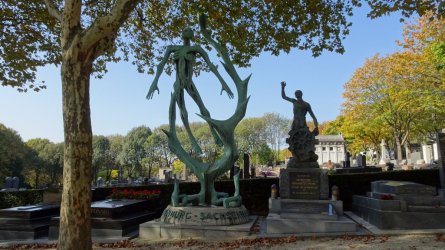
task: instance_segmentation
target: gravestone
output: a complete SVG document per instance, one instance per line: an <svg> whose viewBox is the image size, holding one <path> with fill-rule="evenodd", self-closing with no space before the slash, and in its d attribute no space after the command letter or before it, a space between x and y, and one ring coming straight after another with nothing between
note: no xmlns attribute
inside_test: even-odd
<svg viewBox="0 0 445 250"><path fill-rule="evenodd" d="M387 157L386 144L384 139L382 139L381 146L381 158L379 162L379 165L384 165L386 164L388 160Z"/></svg>
<svg viewBox="0 0 445 250"><path fill-rule="evenodd" d="M4 188L7 189L13 188L13 182L11 177L6 177L5 180L5 184Z"/></svg>
<svg viewBox="0 0 445 250"><path fill-rule="evenodd" d="M266 233L271 235L284 234L307 233L355 233L357 228L355 223L351 220L343 216L343 205L342 201L336 200L329 200L329 185L328 181L327 170L321 169L317 162L317 157L314 152L314 146L316 142L315 136L318 132L317 122L309 104L302 100L302 92L298 90L294 93L297 99L288 98L283 91L286 85L283 81L282 86L282 97L286 100L294 103L294 119L291 130L289 133L290 137L286 141L289 145L289 149L292 153L293 157L288 163L285 169L280 170L279 184L280 188L280 197L276 199L272 197L269 200L269 214L266 220ZM309 131L304 114L310 113L314 121L316 127L313 131Z"/></svg>
<svg viewBox="0 0 445 250"><path fill-rule="evenodd" d="M19 177L13 177L12 180L12 188L17 189L19 189L20 185L20 181Z"/></svg>
<svg viewBox="0 0 445 250"><path fill-rule="evenodd" d="M346 152L345 157L346 160L344 162L344 168L350 168L351 166L351 160L350 162L351 154L348 152Z"/></svg>
<svg viewBox="0 0 445 250"><path fill-rule="evenodd" d="M356 157L356 167L360 167L362 168L366 167L366 156L361 154L358 154Z"/></svg>
<svg viewBox="0 0 445 250"><path fill-rule="evenodd" d="M96 184L97 187L102 187L103 183L103 181L102 177L98 177Z"/></svg>
<svg viewBox="0 0 445 250"><path fill-rule="evenodd" d="M119 183L123 182L123 167L121 166L119 166L118 177L118 181Z"/></svg>
<svg viewBox="0 0 445 250"><path fill-rule="evenodd" d="M243 155L243 165L244 177L245 179L249 179L250 177L250 158L249 154L245 153Z"/></svg>
<svg viewBox="0 0 445 250"><path fill-rule="evenodd" d="M417 161L422 159L421 152L412 152L411 154L410 161L411 159L411 164L417 164Z"/></svg>
<svg viewBox="0 0 445 250"><path fill-rule="evenodd" d="M60 205L50 204L36 204L38 205L23 206L4 209L0 210L0 240L31 240L49 236L48 233L51 217L58 216L60 209Z"/></svg>
<svg viewBox="0 0 445 250"><path fill-rule="evenodd" d="M255 178L256 176L256 170L255 166L251 166L251 172L250 170L251 178Z"/></svg>
<svg viewBox="0 0 445 250"><path fill-rule="evenodd" d="M157 206L153 206L149 200L129 200L124 199L120 200L106 200L96 201L91 203L91 219L92 235L93 239L114 238L133 238L137 236L139 232L139 226L140 224L154 219L160 216L160 208ZM54 240L58 239L60 217L55 217L51 219L49 231L49 239Z"/></svg>
<svg viewBox="0 0 445 250"><path fill-rule="evenodd" d="M373 225L381 229L439 229L444 227L445 217L445 198L440 196L436 196L437 192L436 188L431 186L415 183L415 182L382 180L383 181L375 181L371 183L371 192L368 192L366 196L354 195L353 198L352 211Z"/></svg>
<svg viewBox="0 0 445 250"><path fill-rule="evenodd" d="M280 194L281 198L286 199L305 199L309 200L328 199L329 190L328 183L327 171L319 169L282 169L280 172Z"/></svg>
<svg viewBox="0 0 445 250"><path fill-rule="evenodd" d="M445 197L445 133L437 133L436 136L436 143L438 148L439 164L439 168L440 180L441 186L439 192L441 196Z"/></svg>
<svg viewBox="0 0 445 250"><path fill-rule="evenodd" d="M233 180L235 171L235 165L233 165L230 170L229 175L230 180Z"/></svg>

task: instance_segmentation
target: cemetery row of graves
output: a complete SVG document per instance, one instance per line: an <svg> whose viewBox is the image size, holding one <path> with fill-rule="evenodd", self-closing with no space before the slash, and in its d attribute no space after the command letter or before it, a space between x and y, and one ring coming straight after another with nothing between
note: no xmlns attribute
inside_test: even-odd
<svg viewBox="0 0 445 250"><path fill-rule="evenodd" d="M184 166L169 149L165 135L161 130L167 125L152 129L144 126L134 128L125 136L93 136L93 185L100 179L100 185L110 185L125 182L129 179L141 183L148 180L152 182L160 182L172 177L172 169L182 180L190 180L191 176L186 170ZM18 133L0 124L0 132L5 139L0 142L2 147L13 149L10 154L1 154L0 179L11 178L11 186L0 184L0 188L40 188L61 186L63 159L63 143L54 143L46 139L33 139L23 142ZM388 142L384 145L380 144L378 149L351 153L349 139L338 135L329 135L323 133L333 133L342 131L334 131L331 127L330 122L319 124L321 135L317 137L319 143L316 147L316 153L319 157L318 162L321 167L339 172L354 172L354 169L342 170L343 167L361 167L366 166L383 167L383 170L400 169L407 170L425 168L437 168L437 145L434 140L424 144L412 144L410 153L405 155L404 160L395 160L396 154L393 147ZM271 113L259 118L250 118L243 120L237 128L236 138L241 152L249 152L249 168L254 168L253 175L263 176L265 175L278 176L279 170L291 155L286 145L277 141L268 141L267 138L280 137L285 138L290 120ZM221 154L220 150L210 138L202 138L198 135L209 136L208 127L201 123L195 123L194 128L200 141L210 143L203 147L204 154L200 156L205 161L211 161L215 159ZM267 135L268 127L278 127L279 135ZM235 163L239 166L245 167L245 157L243 156ZM20 185L13 186L12 178L19 179ZM180 137L185 138L185 130L180 130ZM377 168L366 171L381 171ZM309 127L313 129L313 123L309 123ZM186 148L190 147L185 139ZM135 140L136 135L142 138ZM170 171L170 175L165 174Z"/></svg>
<svg viewBox="0 0 445 250"><path fill-rule="evenodd" d="M334 192L332 188L326 196L325 205L317 204L318 209L325 211L329 204L334 206L335 221L341 221L345 224L344 214L352 212L367 219L379 228L386 229L415 228L412 219L407 222L401 222L399 216L395 219L384 213L388 208L393 217L396 210L422 212L423 219L437 221L437 225L433 226L427 222L423 223L424 228L443 228L443 210L445 200L437 195L436 189L440 187L440 176L438 168L428 170L397 171L370 173L328 174L328 187L337 187ZM92 189L92 217L93 239L98 241L106 239L133 238L138 236L149 239L156 238L152 234L152 225L147 224L148 228L141 229L142 225L154 221L162 216L169 216L175 220L187 215L170 214L166 215L162 212L170 205L174 184L131 185L115 187L98 187ZM40 239L57 240L58 234L58 217L60 206L60 190L23 190L22 191L0 192L0 203L4 207L0 212L0 236L0 240L12 241L20 239ZM277 212L276 202L282 202L281 209L285 209L283 202L292 200L290 193L286 194L274 193L271 187L281 190L280 185L288 185L278 178L250 178L240 180L240 194L243 198L243 204L249 213L249 218L255 218L262 216L269 218L269 227L265 226L263 234L284 233L295 233L292 228L285 232L280 231L283 226L272 216L284 216L287 212ZM190 194L199 192L200 187L198 182L184 182L179 185L181 192ZM231 180L215 182L215 190L230 193L235 191ZM347 226L342 224L343 229L339 229L337 225L331 229L344 233L357 233L356 223L349 222ZM380 210L374 210L370 212L382 212L382 219L377 219L376 214L369 215L365 207L378 201L382 203L369 206L381 206ZM295 204L289 203L287 210L301 208L302 204ZM11 208L4 208L12 201L22 203ZM327 217L321 221L333 219L332 215L320 212L321 216ZM253 223L251 219L246 230L245 235L251 234L249 230ZM379 187L378 182L389 181L384 187ZM312 199L305 197L305 202ZM389 184L398 183L395 187ZM404 203L400 209L400 202ZM405 186L399 186L402 182ZM365 199L371 199L371 203Z"/></svg>

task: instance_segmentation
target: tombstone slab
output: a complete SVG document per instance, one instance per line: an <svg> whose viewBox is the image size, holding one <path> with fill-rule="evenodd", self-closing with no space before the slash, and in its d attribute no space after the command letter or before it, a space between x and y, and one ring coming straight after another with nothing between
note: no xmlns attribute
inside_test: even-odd
<svg viewBox="0 0 445 250"><path fill-rule="evenodd" d="M385 193L397 195L418 195L435 196L437 193L436 188L431 186L416 183L412 182L402 181L389 181L383 180L385 181L375 181L371 183L372 192L381 193Z"/></svg>
<svg viewBox="0 0 445 250"><path fill-rule="evenodd" d="M386 181L375 181L371 183L372 192L368 192L367 196L355 195L353 197L352 211L373 225L381 229L437 229L444 228L445 216L445 198L439 196L435 196L437 188L412 182L394 181Z"/></svg>
<svg viewBox="0 0 445 250"><path fill-rule="evenodd" d="M4 209L0 210L0 240L24 240L35 239L47 236L51 217L58 216L60 209L59 205L49 204L39 204L37 205L23 206Z"/></svg>
<svg viewBox="0 0 445 250"><path fill-rule="evenodd" d="M132 238L137 237L140 224L154 219L160 216L159 208L150 206L150 202L147 200L129 200L123 199L121 200L105 200L93 202L91 205L91 218L92 236L94 240L99 240L103 238L117 237L128 238ZM50 240L54 240L58 239L59 233L59 227L60 217L53 217L50 223L49 234L48 236Z"/></svg>

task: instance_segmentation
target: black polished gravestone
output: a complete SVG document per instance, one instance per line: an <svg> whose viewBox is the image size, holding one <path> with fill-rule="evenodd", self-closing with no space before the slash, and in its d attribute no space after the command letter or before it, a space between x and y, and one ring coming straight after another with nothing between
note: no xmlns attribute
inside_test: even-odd
<svg viewBox="0 0 445 250"><path fill-rule="evenodd" d="M280 172L280 195L282 199L292 199L315 200L323 200L328 199L329 192L328 187L327 171L319 169L282 169Z"/></svg>
<svg viewBox="0 0 445 250"><path fill-rule="evenodd" d="M59 215L60 207L59 205L51 204L38 204L40 205L23 206L4 209L0 210L0 240L26 240L35 239L47 236L51 217Z"/></svg>
<svg viewBox="0 0 445 250"><path fill-rule="evenodd" d="M105 200L93 202L91 205L91 212L92 234L93 240L108 238L133 238L138 236L139 230L139 224L160 217L162 211L157 207L153 207L150 201L146 200L124 200ZM49 233L49 239L54 240L58 238L59 228L59 217L52 218Z"/></svg>

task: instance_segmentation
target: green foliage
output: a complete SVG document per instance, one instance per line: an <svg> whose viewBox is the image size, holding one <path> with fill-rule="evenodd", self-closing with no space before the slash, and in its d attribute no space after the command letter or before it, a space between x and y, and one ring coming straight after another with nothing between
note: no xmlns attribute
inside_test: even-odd
<svg viewBox="0 0 445 250"><path fill-rule="evenodd" d="M2 192L0 192L0 209L8 208L12 207L28 205L37 204L42 202L43 200L43 190L26 190L24 191Z"/></svg>
<svg viewBox="0 0 445 250"><path fill-rule="evenodd" d="M147 140L152 133L149 127L143 126L139 126L129 131L123 141L122 150L119 155L119 160L124 167L127 172L127 176L132 177L136 174L141 175L142 167L142 160L147 157L147 152L144 145Z"/></svg>
<svg viewBox="0 0 445 250"><path fill-rule="evenodd" d="M367 60L363 66L355 71L352 77L345 85L343 112L344 120L342 129L346 137L353 138L353 151L358 151L370 147L378 150L381 139L391 139L396 146L397 158L402 160L402 145L409 145L409 141L420 141L433 132L445 126L445 107L443 101L445 90L443 83L445 79L445 72L439 68L431 49L437 45L437 41L442 41L445 33L445 22L428 15L418 19L415 24L405 26L404 39L400 44L404 50L384 57L376 56Z"/></svg>
<svg viewBox="0 0 445 250"><path fill-rule="evenodd" d="M437 42L432 45L432 50L434 57L434 58L437 62L437 65L438 69L443 70L445 69L445 41L439 41L441 42Z"/></svg>
<svg viewBox="0 0 445 250"><path fill-rule="evenodd" d="M98 172L101 170L106 170L106 175L105 177L108 181L110 178L111 173L110 173L112 165L113 165L111 155L110 142L108 138L104 136L93 136L93 140L92 144L93 148L92 162L93 170L93 181L97 181Z"/></svg>
<svg viewBox="0 0 445 250"><path fill-rule="evenodd" d="M0 180L4 180L7 176L21 176L22 171L27 161L27 154L28 152L21 138L16 131L6 127L0 123Z"/></svg>
<svg viewBox="0 0 445 250"><path fill-rule="evenodd" d="M400 11L404 17L408 18L414 15L422 16L431 10L435 15L443 17L445 13L444 10L445 10L443 1L439 0L431 0L411 1L389 0L366 0L366 1L372 9L368 16L372 18L375 18L387 15L391 13Z"/></svg>
<svg viewBox="0 0 445 250"><path fill-rule="evenodd" d="M32 161L27 164L26 173L27 178L28 176L27 182L36 186L43 183L52 185L53 184L60 183L63 167L63 143L56 144L51 142L47 139L35 138L37 139L32 139L26 142L26 145L29 149Z"/></svg>
<svg viewBox="0 0 445 250"><path fill-rule="evenodd" d="M285 118L281 116L277 113L266 113L262 118L265 122L266 126L265 129L265 133L266 139L268 143L271 147L272 153L272 157L274 161L278 160L279 158L280 149L284 142L283 137L284 139L289 131L290 124L293 122L289 119Z"/></svg>
<svg viewBox="0 0 445 250"><path fill-rule="evenodd" d="M342 133L342 129L341 129L344 122L344 116L340 115L338 116L337 116L335 120L331 121L324 122L319 125L320 129L319 133L321 134L319 135L337 135Z"/></svg>
<svg viewBox="0 0 445 250"><path fill-rule="evenodd" d="M28 88L37 91L45 87L44 82L38 83L35 81L37 68L50 64L60 64L60 55L59 40L60 28L55 19L50 16L43 1L18 2L13 0L5 0L0 2L0 72L0 79L1 85L17 87L19 91L26 91Z"/></svg>

